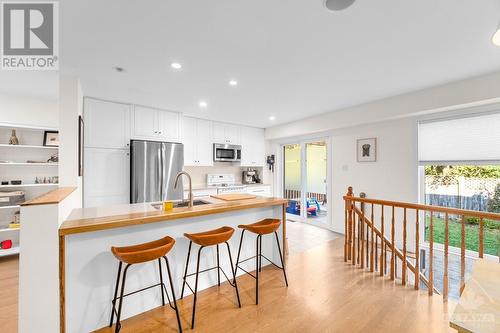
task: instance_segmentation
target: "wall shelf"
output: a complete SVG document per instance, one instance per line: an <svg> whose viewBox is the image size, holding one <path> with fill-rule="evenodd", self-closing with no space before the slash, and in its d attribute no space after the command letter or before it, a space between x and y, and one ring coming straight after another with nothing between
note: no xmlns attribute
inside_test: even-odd
<svg viewBox="0 0 500 333"><path fill-rule="evenodd" d="M57 186L60 184L56 183L42 183L40 184L30 184L12 185L0 185L0 189L5 188L11 188L28 187L40 187L53 186Z"/></svg>
<svg viewBox="0 0 500 333"><path fill-rule="evenodd" d="M6 228L4 229L0 229L0 234L10 232L18 231L21 229L19 228Z"/></svg>
<svg viewBox="0 0 500 333"><path fill-rule="evenodd" d="M0 144L0 147L8 148L23 149L48 149L57 150L60 148L58 147L45 146L35 145L16 145L4 144Z"/></svg>
<svg viewBox="0 0 500 333"><path fill-rule="evenodd" d="M19 254L20 248L18 245L13 247L9 249L0 249L0 257L2 257L10 255Z"/></svg>
<svg viewBox="0 0 500 333"><path fill-rule="evenodd" d="M0 206L0 210L14 209L19 208L20 208L20 205L12 205L10 206Z"/></svg>
<svg viewBox="0 0 500 333"><path fill-rule="evenodd" d="M0 165L24 165L41 166L58 166L58 163L37 163L19 162L11 162L13 163L7 162L0 162Z"/></svg>

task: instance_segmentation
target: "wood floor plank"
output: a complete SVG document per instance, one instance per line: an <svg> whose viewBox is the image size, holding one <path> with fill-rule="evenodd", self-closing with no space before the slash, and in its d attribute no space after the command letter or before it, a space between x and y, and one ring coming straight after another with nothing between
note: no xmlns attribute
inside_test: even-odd
<svg viewBox="0 0 500 333"><path fill-rule="evenodd" d="M0 326L3 332L17 332L18 328L18 289L19 267L19 259L18 254L14 256L4 257L0 258Z"/></svg>
<svg viewBox="0 0 500 333"><path fill-rule="evenodd" d="M416 291L412 288L373 273L365 272L344 262L343 257L344 238L338 238L327 243L323 246L289 257L287 262L288 270L289 288L284 287L282 272L272 267L263 268L258 306L254 305L255 290L255 280L248 276L238 278L242 308L237 308L233 289L226 283L219 288L215 287L200 292L198 297L196 326L195 331L204 332L453 332L448 325L448 317L455 305L454 301L444 304L440 296L429 297L425 290ZM168 306L154 309L146 313L122 321L122 332L173 332L177 330L174 312ZM178 302L184 331L189 331L192 305L192 296ZM113 332L114 328L104 328L98 331L102 333Z"/></svg>

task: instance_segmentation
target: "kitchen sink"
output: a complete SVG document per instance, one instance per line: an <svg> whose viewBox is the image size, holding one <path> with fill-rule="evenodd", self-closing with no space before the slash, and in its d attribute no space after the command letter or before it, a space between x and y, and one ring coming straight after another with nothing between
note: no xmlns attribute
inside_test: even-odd
<svg viewBox="0 0 500 333"><path fill-rule="evenodd" d="M188 207L189 203L189 201L174 201L174 208L187 207ZM210 204L210 202L198 199L197 200L193 200L193 206L197 206L201 205ZM156 209L161 210L163 205L162 203L156 203L151 205Z"/></svg>

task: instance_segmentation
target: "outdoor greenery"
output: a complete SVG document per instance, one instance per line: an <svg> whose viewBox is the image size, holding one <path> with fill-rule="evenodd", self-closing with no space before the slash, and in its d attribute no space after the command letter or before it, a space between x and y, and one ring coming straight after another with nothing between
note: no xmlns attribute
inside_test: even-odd
<svg viewBox="0 0 500 333"><path fill-rule="evenodd" d="M500 178L500 165L478 166L438 166L433 165L425 167L425 174L428 176L451 177L457 177L480 178Z"/></svg>
<svg viewBox="0 0 500 333"><path fill-rule="evenodd" d="M490 199L488 203L488 211L491 212L500 213L500 183L496 185L493 196Z"/></svg>
<svg viewBox="0 0 500 333"><path fill-rule="evenodd" d="M492 255L498 255L499 251L500 235L500 222L485 220L484 227L484 253ZM476 251L479 249L479 226L474 223L465 223L465 237L466 249ZM458 221L453 219L449 219L449 234L448 238L450 246L461 248L461 223ZM434 242L444 244L445 232L444 234L445 224L444 219L433 217L433 224ZM429 228L430 220L427 216L426 221L425 240L429 241ZM496 228L490 228L490 226L494 226Z"/></svg>

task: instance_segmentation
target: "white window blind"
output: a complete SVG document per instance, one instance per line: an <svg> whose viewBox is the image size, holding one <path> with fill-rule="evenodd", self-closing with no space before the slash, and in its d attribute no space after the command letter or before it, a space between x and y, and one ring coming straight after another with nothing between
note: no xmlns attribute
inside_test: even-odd
<svg viewBox="0 0 500 333"><path fill-rule="evenodd" d="M500 113L453 119L419 123L418 138L418 150L419 160L421 164L428 164L432 162L442 161L449 162L474 161L500 161Z"/></svg>

